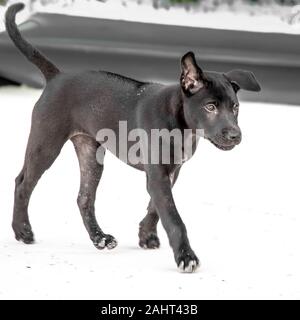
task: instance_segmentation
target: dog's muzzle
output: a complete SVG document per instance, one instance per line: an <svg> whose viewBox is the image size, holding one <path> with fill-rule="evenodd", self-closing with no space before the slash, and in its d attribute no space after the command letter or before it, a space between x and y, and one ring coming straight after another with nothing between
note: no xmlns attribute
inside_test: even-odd
<svg viewBox="0 0 300 320"><path fill-rule="evenodd" d="M240 129L238 127L236 128L232 128L228 129L228 128L223 129L221 134L214 137L207 137L208 140L218 148L222 150L227 151L232 150L236 145L240 144L242 138Z"/></svg>

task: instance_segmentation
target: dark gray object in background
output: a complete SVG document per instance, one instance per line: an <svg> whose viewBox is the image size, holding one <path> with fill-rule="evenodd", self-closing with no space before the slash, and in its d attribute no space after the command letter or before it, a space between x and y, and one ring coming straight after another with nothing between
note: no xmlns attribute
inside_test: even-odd
<svg viewBox="0 0 300 320"><path fill-rule="evenodd" d="M241 98L245 100L294 104L300 105L300 35L276 34L196 28L110 20L60 15L56 14L45 14L37 13L20 26L23 35L43 52L63 70L67 71L84 70L106 70L118 73L141 80L169 82L177 82L180 74L179 66L180 58L184 53L190 50L194 51L202 68L207 70L228 71L235 68L248 69L254 72L262 86L261 94L241 93ZM10 81L29 85L35 87L43 87L43 79L39 71L22 56L7 37L6 33L1 33L0 39L0 85Z"/></svg>

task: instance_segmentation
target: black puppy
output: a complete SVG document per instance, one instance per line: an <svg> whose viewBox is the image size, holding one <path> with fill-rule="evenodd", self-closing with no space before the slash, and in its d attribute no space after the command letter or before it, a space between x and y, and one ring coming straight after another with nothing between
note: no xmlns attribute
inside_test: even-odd
<svg viewBox="0 0 300 320"><path fill-rule="evenodd" d="M229 150L241 142L241 132L237 122L239 105L236 94L239 89L259 91L260 87L253 74L249 71L235 70L227 73L203 72L197 64L193 53L189 52L182 57L181 64L182 73L179 84L168 86L157 84L140 82L118 75L102 71L93 71L76 74L64 74L21 36L15 22L15 14L25 7L21 3L10 6L6 14L6 26L9 36L21 52L40 69L47 81L46 88L33 109L31 130L26 151L24 166L16 179L13 221L12 225L17 240L21 240L26 243L32 243L34 239L28 216L28 205L33 189L42 175L53 163L67 140L71 139L75 147L79 161L81 173L81 180L78 203L84 224L94 245L99 249L116 247L117 243L114 237L103 232L96 221L94 205L96 192L103 170L103 164L96 161L96 152L101 144L96 137L100 129L108 128L119 135L119 121L126 121L128 131L137 128L142 128L149 136L152 129L180 130L191 129L193 138L193 153L196 147L196 129L203 129L205 138L209 140L217 147L223 150ZM140 246L146 248L159 248L159 240L157 236L157 223L160 218L168 236L178 266L182 271L190 272L195 271L200 262L190 246L185 226L176 208L172 194L172 188L178 176L181 165L185 159L179 164L173 160L184 152L172 144L170 163L166 164L160 159L158 163L135 163L128 161L129 165L146 172L147 180L147 189L151 198L147 214L140 224L139 234ZM159 142L164 149L166 141L162 138ZM132 144L128 143L127 151Z"/></svg>

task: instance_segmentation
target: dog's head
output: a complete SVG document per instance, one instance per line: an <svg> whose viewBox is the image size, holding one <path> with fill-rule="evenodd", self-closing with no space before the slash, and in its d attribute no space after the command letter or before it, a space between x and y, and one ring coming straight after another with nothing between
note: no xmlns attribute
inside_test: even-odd
<svg viewBox="0 0 300 320"><path fill-rule="evenodd" d="M250 91L260 91L260 86L252 72L241 70L233 70L227 73L207 72L203 72L196 62L193 52L189 52L182 57L181 66L182 71L180 80L183 94L183 108L185 119L189 127L193 129L203 129L205 138L209 140L218 148L224 150L231 150L235 146L241 142L241 131L238 125L238 120L239 104L237 96L238 90L242 89Z"/></svg>

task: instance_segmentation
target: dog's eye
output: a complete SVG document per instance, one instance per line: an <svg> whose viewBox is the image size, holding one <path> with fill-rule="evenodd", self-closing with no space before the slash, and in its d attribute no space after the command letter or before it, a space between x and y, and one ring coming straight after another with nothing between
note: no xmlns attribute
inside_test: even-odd
<svg viewBox="0 0 300 320"><path fill-rule="evenodd" d="M238 113L239 107L239 103L238 105L237 103L233 105L233 111L236 115Z"/></svg>
<svg viewBox="0 0 300 320"><path fill-rule="evenodd" d="M205 105L205 107L204 107L206 111L211 112L216 112L217 111L217 107L213 104L207 104L209 105Z"/></svg>

